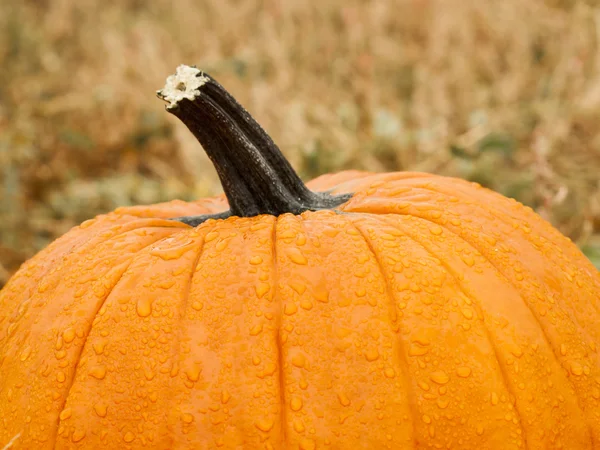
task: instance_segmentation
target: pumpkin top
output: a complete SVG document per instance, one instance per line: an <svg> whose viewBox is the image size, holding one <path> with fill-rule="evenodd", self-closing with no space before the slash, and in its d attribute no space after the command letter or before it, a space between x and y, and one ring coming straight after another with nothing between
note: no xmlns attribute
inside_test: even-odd
<svg viewBox="0 0 600 450"><path fill-rule="evenodd" d="M176 74L169 76L163 89L156 92L158 97L169 103L165 109L179 118L197 138L213 163L218 174L230 207L229 211L215 215L187 216L174 219L195 226L211 218L219 219L231 216L251 217L263 214L278 215L287 213L298 214L307 211L335 208L348 200L351 194L333 196L327 193L316 193L308 189L270 137L242 106L219 84L210 76L193 67L182 65L177 68Z"/></svg>

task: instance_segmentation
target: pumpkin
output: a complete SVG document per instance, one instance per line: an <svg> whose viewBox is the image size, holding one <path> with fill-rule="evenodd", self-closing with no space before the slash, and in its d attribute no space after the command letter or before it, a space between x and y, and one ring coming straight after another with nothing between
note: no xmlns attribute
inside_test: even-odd
<svg viewBox="0 0 600 450"><path fill-rule="evenodd" d="M600 449L600 275L575 246L529 208L470 182L423 173L371 173L352 171L323 176L304 184L266 133L216 80L192 67L181 66L158 94L198 139L216 167L226 195L187 203L182 201L123 208L80 224L23 265L0 294L0 448L29 449L65 448L384 449Z"/></svg>

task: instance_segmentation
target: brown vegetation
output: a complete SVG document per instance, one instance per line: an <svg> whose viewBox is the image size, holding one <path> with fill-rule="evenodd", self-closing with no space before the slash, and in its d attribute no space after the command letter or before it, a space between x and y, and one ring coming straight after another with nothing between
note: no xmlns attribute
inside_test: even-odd
<svg viewBox="0 0 600 450"><path fill-rule="evenodd" d="M80 221L122 205L202 197L219 191L218 180L201 149L186 130L164 111L154 93L179 63L194 64L218 78L269 131L304 177L351 167L378 171L407 169L437 172L474 180L530 205L578 243L592 259L600 259L600 21L600 7L592 2L561 0L329 0L159 0L151 2L104 0L29 1L0 3L0 287L20 263Z"/></svg>

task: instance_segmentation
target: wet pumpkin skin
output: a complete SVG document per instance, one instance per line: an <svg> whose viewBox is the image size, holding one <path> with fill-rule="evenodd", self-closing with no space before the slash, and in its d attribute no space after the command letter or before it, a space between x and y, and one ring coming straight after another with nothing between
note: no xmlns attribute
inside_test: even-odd
<svg viewBox="0 0 600 450"><path fill-rule="evenodd" d="M446 448L448 443L463 449L557 448L590 449L600 446L599 276L577 248L529 209L489 191L458 180L423 174L397 173L381 175L351 172L319 178L310 187L356 193L337 213L329 211L208 221L195 228L160 219L184 214L217 212L227 207L222 199L121 209L77 227L25 264L0 294L0 310L10 312L0 319L0 445L21 433L12 448L274 448Z"/></svg>
<svg viewBox="0 0 600 450"><path fill-rule="evenodd" d="M119 209L75 228L22 266L0 294L0 449L11 442L14 449L85 448L362 449L600 449L600 274L573 244L528 208L469 182L427 174L345 172L318 178L307 184L311 190L353 194L349 200L332 210L207 220L194 227L167 218L225 212L229 206L225 197Z"/></svg>

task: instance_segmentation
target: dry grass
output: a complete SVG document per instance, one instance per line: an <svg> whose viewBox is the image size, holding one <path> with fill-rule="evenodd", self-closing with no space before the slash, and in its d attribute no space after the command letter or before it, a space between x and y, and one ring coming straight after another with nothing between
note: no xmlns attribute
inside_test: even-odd
<svg viewBox="0 0 600 450"><path fill-rule="evenodd" d="M196 64L220 79L266 128L305 177L351 167L375 170L426 170L475 180L532 206L583 247L593 259L600 253L600 94L600 6L593 2L558 0L327 0L157 0L152 2L103 0L1 2L0 8L0 287L17 265L78 222L119 205L203 196L219 190L217 179L205 156L188 132L165 112L153 93L179 63Z"/></svg>

